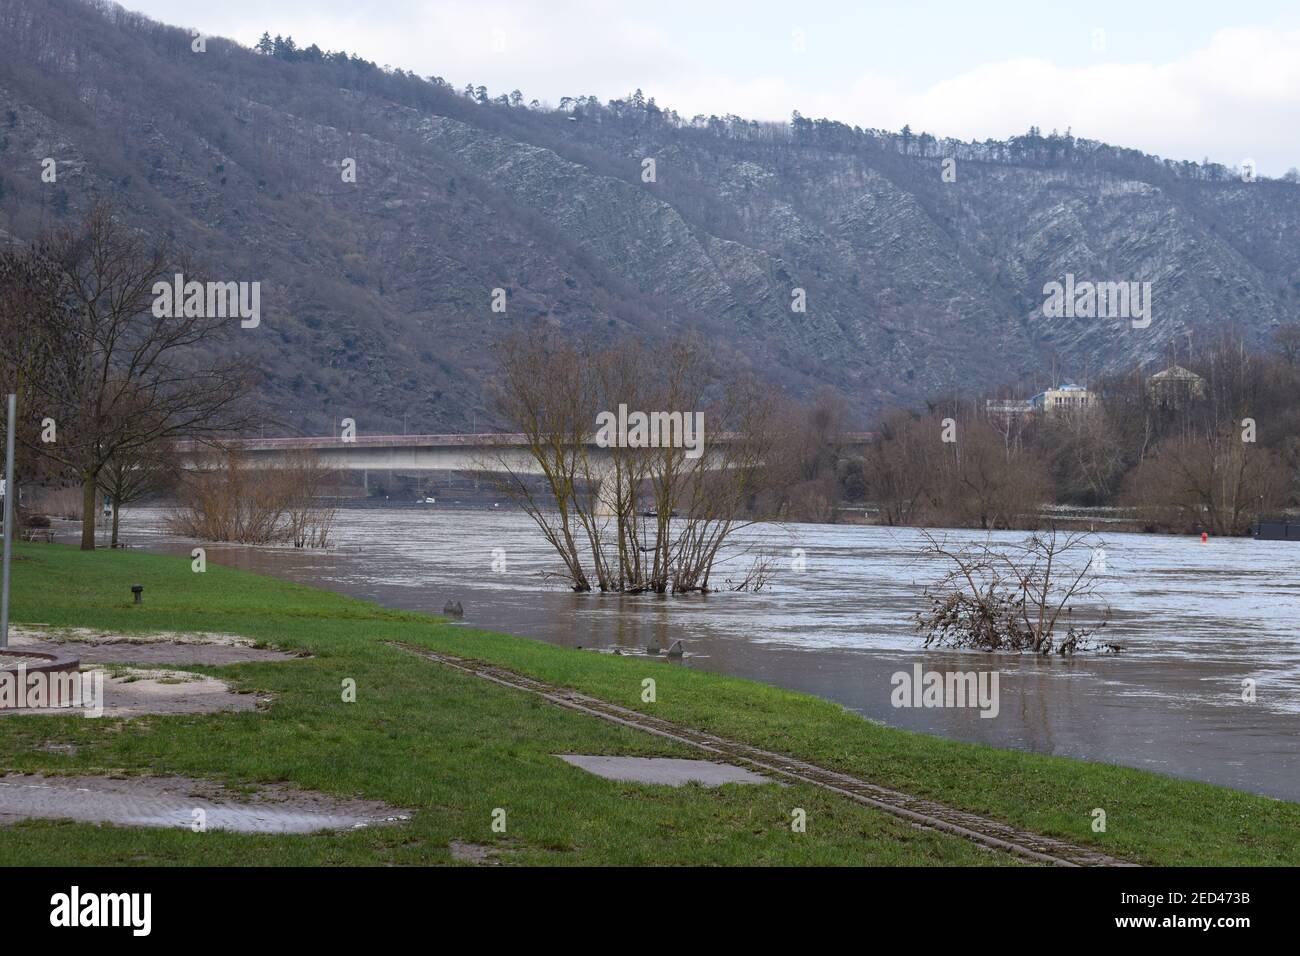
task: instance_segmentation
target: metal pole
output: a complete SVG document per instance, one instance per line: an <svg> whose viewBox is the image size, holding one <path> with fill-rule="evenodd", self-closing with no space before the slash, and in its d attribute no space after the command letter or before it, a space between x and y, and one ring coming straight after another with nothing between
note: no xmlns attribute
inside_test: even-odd
<svg viewBox="0 0 1300 956"><path fill-rule="evenodd" d="M16 394L9 394L7 398L7 423L3 520L3 560L2 583L0 587L0 648L8 648L11 547L13 528L13 501L15 492L14 477L14 458L16 403Z"/></svg>

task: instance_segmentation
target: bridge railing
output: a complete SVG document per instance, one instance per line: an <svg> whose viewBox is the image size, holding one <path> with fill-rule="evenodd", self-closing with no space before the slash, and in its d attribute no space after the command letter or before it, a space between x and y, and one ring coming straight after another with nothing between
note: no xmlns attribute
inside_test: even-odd
<svg viewBox="0 0 1300 956"><path fill-rule="evenodd" d="M399 435L360 435L346 441L336 436L260 438L244 438L223 440L220 445L250 451L276 451L306 449L310 450L357 447L444 447L493 445L508 446L528 445L524 434L502 433L484 433L480 434ZM211 446L201 442L187 440L177 442L175 446L179 452L190 452Z"/></svg>

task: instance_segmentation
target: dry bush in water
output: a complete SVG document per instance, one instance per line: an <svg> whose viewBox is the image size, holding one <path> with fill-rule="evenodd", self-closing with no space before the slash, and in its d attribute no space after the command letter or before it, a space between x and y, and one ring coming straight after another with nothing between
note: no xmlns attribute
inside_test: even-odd
<svg viewBox="0 0 1300 956"><path fill-rule="evenodd" d="M1073 619L1074 603L1092 597L1097 590L1101 541L1089 533L1034 533L1021 543L995 542L990 539L953 548L926 532L923 553L944 558L952 567L924 592L931 609L917 615L917 629L926 635L924 644L992 651L1030 651L1035 653L1067 655L1090 648L1091 642L1108 621L1110 608L1103 606L1093 623L1080 623ZM1120 646L1106 643L1104 650L1118 651Z"/></svg>
<svg viewBox="0 0 1300 956"><path fill-rule="evenodd" d="M334 475L310 452L293 453L285 467L267 468L250 465L245 455L234 449L216 449L182 477L178 491L178 507L168 521L173 532L201 540L259 544L288 543L297 548L322 548L328 545L335 509L321 503L322 494Z"/></svg>

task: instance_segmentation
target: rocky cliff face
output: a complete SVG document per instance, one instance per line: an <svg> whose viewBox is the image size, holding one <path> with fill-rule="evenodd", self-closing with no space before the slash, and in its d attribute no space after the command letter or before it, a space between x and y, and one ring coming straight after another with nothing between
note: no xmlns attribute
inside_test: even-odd
<svg viewBox="0 0 1300 956"><path fill-rule="evenodd" d="M262 281L263 324L240 337L243 354L263 374L262 393L270 422L318 432L345 416L374 432L457 430L490 424L491 345L515 325L539 319L571 332L645 339L692 328L714 349L798 396L826 384L842 392L861 416L945 390L1009 385L1028 395L1053 377L1080 379L1180 354L1230 325L1261 342L1277 324L1300 319L1300 186L1280 181L1242 182L1221 168L1170 163L1096 143L1034 133L1008 143L962 144L852 129L826 121L755 125L734 117L682 119L638 99L601 104L583 98L559 111L475 100L438 83L342 57L262 55L218 38L193 53L189 33L107 6L69 0L0 0L0 230L20 240L73 221L95 196L113 199L128 219L191 248L212 278ZM1152 322L1143 330L1124 319L1043 317L1044 285L1069 273L1081 281L1152 282ZM494 288L506 290L506 313L491 310ZM356 160L356 182L343 180L343 160ZM41 179L46 159L55 160L56 181Z"/></svg>

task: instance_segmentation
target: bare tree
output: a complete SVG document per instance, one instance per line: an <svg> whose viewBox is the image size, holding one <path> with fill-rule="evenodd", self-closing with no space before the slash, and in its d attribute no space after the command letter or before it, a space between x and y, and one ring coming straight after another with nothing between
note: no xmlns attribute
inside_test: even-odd
<svg viewBox="0 0 1300 956"><path fill-rule="evenodd" d="M591 467L587 459L587 443L599 405L589 368L589 356L581 349L545 335L537 334L506 339L497 351L502 380L497 395L498 410L525 438L523 463L512 448L503 449L482 465L493 474L501 476L501 488L531 517L563 562L574 591L590 591L592 586L580 552L579 539L585 533L594 549L598 584L604 590L607 580L590 518L584 522L577 512L580 480L590 483ZM536 463L544 488L539 489L526 463ZM587 515L595 510L588 501Z"/></svg>
<svg viewBox="0 0 1300 956"><path fill-rule="evenodd" d="M284 495L285 534L294 548L324 548L328 546L337 509L323 503L329 485L337 479L336 473L322 464L314 452L301 451L291 454L286 464L275 470L274 480Z"/></svg>
<svg viewBox="0 0 1300 956"><path fill-rule="evenodd" d="M1288 464L1287 428L1295 422L1288 405L1294 406L1296 377L1291 365L1247 351L1241 339L1227 331L1195 365L1205 379L1204 396L1172 409L1158 439L1129 476L1126 487L1127 498L1139 507L1147 521L1189 531L1203 530L1220 535L1246 534L1260 513L1286 506L1291 492L1291 470Z"/></svg>
<svg viewBox="0 0 1300 956"><path fill-rule="evenodd" d="M184 314L157 317L153 310L155 281L167 281L184 267L165 243L153 243L116 221L109 206L96 204L78 229L67 231L42 244L43 253L62 273L61 297L26 316L27 325L50 350L42 376L34 382L31 404L58 423L58 440L52 443L36 442L29 447L74 472L83 489L82 550L94 549L95 499L102 471L115 456L128 456L170 440L246 424L234 411L249 387L243 367L236 360L217 365L199 357L200 347L211 353L238 323L222 316Z"/></svg>
<svg viewBox="0 0 1300 956"><path fill-rule="evenodd" d="M534 330L504 343L499 353L502 375L498 409L524 435L524 448L504 448L483 464L531 517L564 563L566 576L574 590L684 592L710 590L709 576L724 544L744 523L770 443L771 402L749 380L720 380L698 343L686 340L660 345L649 355L636 343L596 348L563 343L547 333ZM666 419L700 412L712 427L697 450L669 440L647 445L620 442L596 447L597 415L620 407L661 412Z"/></svg>
<svg viewBox="0 0 1300 956"><path fill-rule="evenodd" d="M14 245L0 249L0 394L13 393L17 396L15 481L20 487L32 480L64 478L64 468L33 451L51 431L47 405L40 400L41 385L49 377L56 356L67 347L70 333L66 323L37 321L36 317L58 315L66 302L68 291L67 277L50 256L47 245L37 243L30 246Z"/></svg>
<svg viewBox="0 0 1300 956"><path fill-rule="evenodd" d="M1300 323L1292 322L1279 327L1273 334L1273 340L1279 354L1290 367L1300 364Z"/></svg>
<svg viewBox="0 0 1300 956"><path fill-rule="evenodd" d="M160 443L154 446L137 446L120 449L107 463L99 475L99 490L112 501L112 514L110 547L116 548L118 544L121 512L125 506L162 491L171 486L178 471L178 463L169 445Z"/></svg>
<svg viewBox="0 0 1300 956"><path fill-rule="evenodd" d="M843 458L843 434L848 413L846 402L828 388L816 393L810 405L786 400L774 415L772 439L782 451L765 465L766 475L764 481L773 500L764 504L766 512L794 521L835 522L842 491L838 468Z"/></svg>
<svg viewBox="0 0 1300 956"><path fill-rule="evenodd" d="M957 442L953 443L956 454L942 459L947 464L946 505L961 523L985 529L1016 527L1026 513L1033 516L1044 503L1051 501L1051 485L1042 462L1034 452L1006 447L994 429L983 419L974 416L962 422Z"/></svg>
<svg viewBox="0 0 1300 956"><path fill-rule="evenodd" d="M1137 466L1129 478L1128 497L1149 521L1188 531L1204 530L1217 535L1239 535L1247 533L1260 514L1283 507L1287 499L1290 471L1280 453L1242 440L1242 428L1228 426L1212 432L1170 437L1158 444L1151 455Z"/></svg>
<svg viewBox="0 0 1300 956"><path fill-rule="evenodd" d="M936 451L934 437L940 427L938 420L922 419L908 412L897 412L884 417L864 457L863 472L866 495L879 508L880 520L888 526L913 524L919 516L934 479L933 463Z"/></svg>

